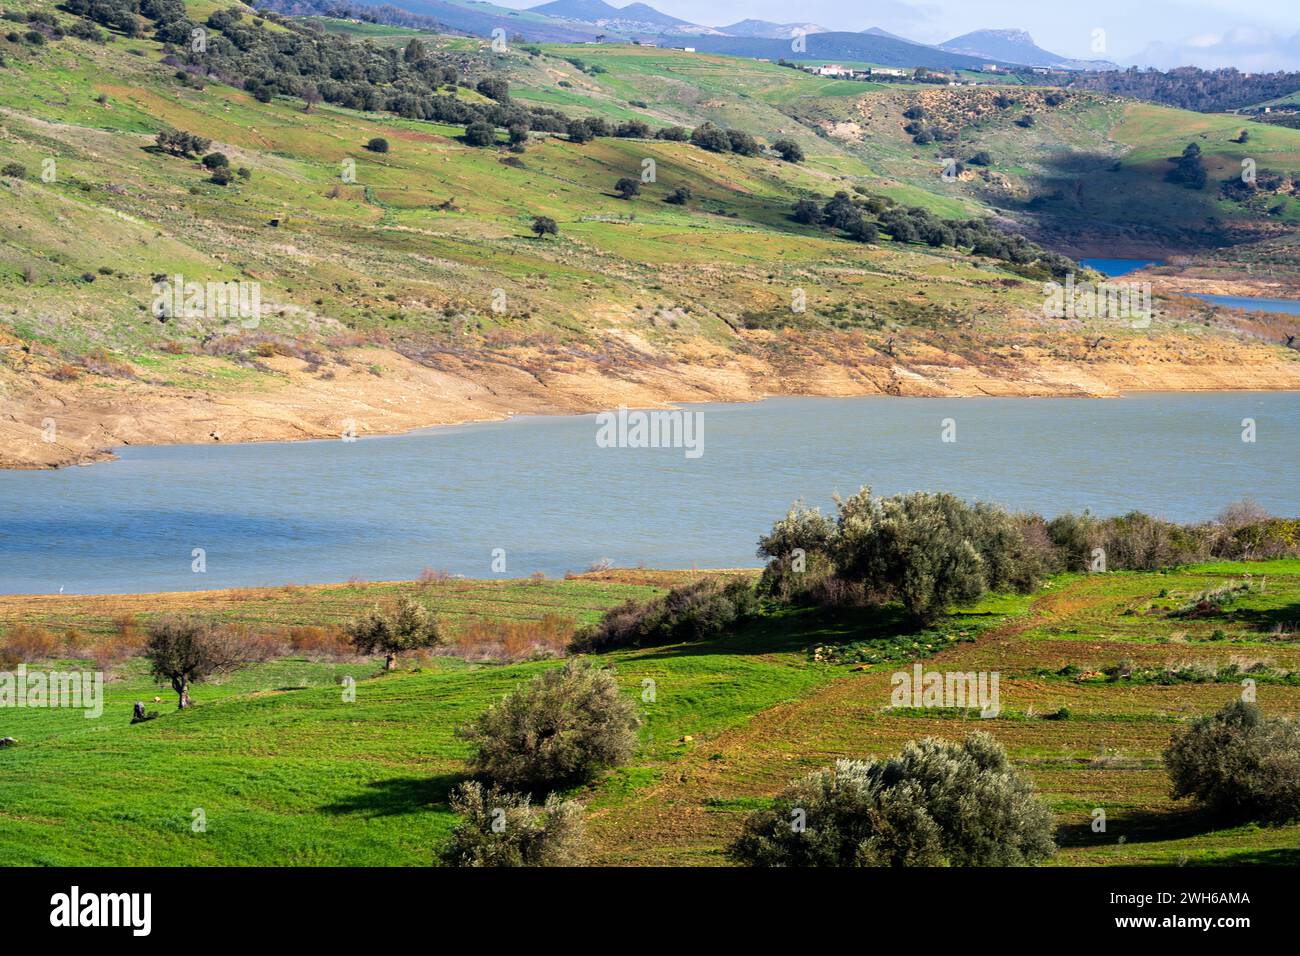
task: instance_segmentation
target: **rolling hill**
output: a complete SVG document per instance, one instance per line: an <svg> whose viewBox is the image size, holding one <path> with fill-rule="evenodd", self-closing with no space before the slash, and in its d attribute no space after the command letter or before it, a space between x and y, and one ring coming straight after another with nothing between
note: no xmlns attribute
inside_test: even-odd
<svg viewBox="0 0 1300 956"><path fill-rule="evenodd" d="M1026 132L1010 106L961 135L997 148L996 179L947 182L937 176L940 147L917 148L902 131L908 99L944 90L824 79L774 64L633 45L514 47L498 54L480 40L338 21L337 36L365 36L378 63L402 63L412 38L422 37L429 64L459 70L460 84L441 88L443 112L500 109L477 85L486 77L508 78L510 109L548 109L630 128L584 142L539 129L512 151L500 129L494 146L470 146L465 126L297 97L185 70L155 37L53 35L38 42L0 40L0 168L6 216L0 230L0 386L7 400L0 426L3 463L30 467L86 460L121 442L246 440L337 435L350 425L372 433L528 411L570 411L671 400L749 399L768 394L1108 394L1135 381L1172 388L1295 383L1296 363L1275 338L1175 299L1163 302L1153 330L1107 326L1101 347L1091 323L1044 324L1041 267L881 233L870 243L792 218L796 201L824 203L841 190L871 216L894 210L961 222L997 211L1051 236L1051 222L1074 224L1101 208L1182 230L1202 218L1210 197L1159 184L1182 204L1147 208L1127 201L1125 190L1156 184L1192 128L1178 110L1134 114L1103 98L1080 95ZM252 327L203 314L162 322L152 311L156 284L179 275L188 281L253 284L262 303ZM1075 199L1031 209L1017 190L1049 186L1071 155L1099 184ZM654 136L654 130L711 123L754 136L752 156ZM168 127L202 137L230 163L224 182L194 154L169 154L156 140ZM1231 162L1226 121L1194 114L1207 142ZM1300 133L1271 126L1256 142L1285 158ZM249 15L230 28L293 35L292 23ZM801 146L803 162L784 162L765 147L785 138ZM539 240L530 231L535 216L554 218L559 235ZM29 0L19 11L44 12L71 29L74 17ZM620 199L615 182L635 177L640 194ZM1270 217L1228 204L1242 223ZM436 104L394 100L413 112Z"/></svg>

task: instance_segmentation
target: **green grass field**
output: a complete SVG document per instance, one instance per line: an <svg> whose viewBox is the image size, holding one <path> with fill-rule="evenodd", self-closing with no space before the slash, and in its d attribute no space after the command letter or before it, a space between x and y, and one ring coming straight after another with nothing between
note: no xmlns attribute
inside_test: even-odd
<svg viewBox="0 0 1300 956"><path fill-rule="evenodd" d="M1031 597L990 597L922 634L911 634L891 612L775 610L715 642L599 654L644 713L641 744L633 762L575 793L586 804L600 864L716 865L745 814L797 776L842 756L885 754L922 735L959 737L976 728L994 733L1058 814L1059 863L1083 865L1297 863L1300 827L1219 827L1171 800L1158 754L1180 722L1211 711L1241 693L1241 671L1262 661L1255 692L1266 713L1300 713L1300 560L1249 564L1219 563L1169 572L1060 576ZM19 741L0 752L0 865L127 864L428 865L453 824L446 795L463 776L467 750L453 731L550 662L498 664L431 656L381 676L375 661L287 659L252 665L194 691L195 707L176 713L172 693L150 681L140 660L128 660L107 685L104 715L91 721L75 710L4 710L0 732ZM249 625L334 624L374 599L407 591L449 619L523 620L558 611L586 621L626 597L646 597L690 576L685 572L618 572L566 581L357 585L172 595L0 599L0 621L107 631L112 618L150 608L142 617L185 606ZM1001 674L1001 714L987 721L963 712L889 709L890 675L915 658L931 669L990 670ZM1187 620L1171 614L1209 588L1250 582L1218 617ZM1210 675L1195 682L1162 682L1142 675L1193 663ZM135 699L162 711L160 719L133 726L127 722ZM1103 673L1123 660L1135 670L1125 679ZM1105 834L1089 827L1097 807L1107 812ZM340 681L355 679L355 702L346 701Z"/></svg>

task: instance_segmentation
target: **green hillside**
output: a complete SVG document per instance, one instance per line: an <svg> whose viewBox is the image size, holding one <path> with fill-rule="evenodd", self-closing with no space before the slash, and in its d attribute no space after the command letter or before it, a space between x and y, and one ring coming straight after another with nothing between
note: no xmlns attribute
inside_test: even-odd
<svg viewBox="0 0 1300 956"><path fill-rule="evenodd" d="M1294 712L1300 705L1297 647L1271 631L1300 601L1300 564L1293 560L1250 564L1219 563L1172 572L1061 576L1033 596L993 596L916 634L891 611L774 610L749 626L710 642L602 654L645 719L634 762L575 792L586 804L601 863L717 865L744 815L797 776L840 757L890 753L913 737L989 730L1033 779L1058 817L1059 862L1085 865L1295 863L1297 827L1222 827L1171 801L1159 753L1180 721L1213 710L1240 692L1239 677L1252 665L1265 712ZM429 865L453 824L447 793L464 775L468 746L453 731L549 663L472 663L449 656L405 661L400 671L379 677L374 661L293 656L247 667L218 682L196 686L194 708L176 713L170 690L150 680L137 658L115 665L103 717L91 721L75 710L8 709L1 731L18 739L0 764L0 865ZM164 596L0 599L0 620L78 632L84 642L146 621L160 610L188 604L255 628L333 624L379 596L410 593L459 627L474 619L527 620L558 611L587 621L624 598L659 594L669 577L648 572L640 583L594 580L338 586ZM989 721L961 712L889 710L890 675L912 658L933 660L932 666L1000 670L1002 713ZM1240 581L1244 573L1269 583L1235 600L1226 617L1188 622L1167 613L1206 589ZM135 699L164 716L134 727L128 722ZM1095 806L1107 809L1108 829L1099 835L1088 826ZM347 676L357 680L355 701L346 700L338 684ZM1127 677L1106 676L1119 663L1133 672ZM201 809L206 829L192 827Z"/></svg>

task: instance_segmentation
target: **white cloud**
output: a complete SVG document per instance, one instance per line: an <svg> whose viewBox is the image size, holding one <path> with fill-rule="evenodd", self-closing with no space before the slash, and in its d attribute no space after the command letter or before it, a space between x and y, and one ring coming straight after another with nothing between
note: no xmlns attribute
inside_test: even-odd
<svg viewBox="0 0 1300 956"><path fill-rule="evenodd" d="M1244 72L1300 71L1300 33L1288 37L1255 27L1238 27L1219 33L1208 32L1188 36L1179 40L1154 42L1129 59L1128 63L1165 69L1181 66L1195 66L1207 69L1234 67Z"/></svg>

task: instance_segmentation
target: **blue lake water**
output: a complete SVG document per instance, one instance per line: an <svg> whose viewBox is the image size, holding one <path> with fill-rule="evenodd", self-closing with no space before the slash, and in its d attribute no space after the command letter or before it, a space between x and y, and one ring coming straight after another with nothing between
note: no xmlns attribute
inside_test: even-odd
<svg viewBox="0 0 1300 956"><path fill-rule="evenodd" d="M411 579L426 567L478 577L493 577L493 549L505 550L505 577L583 569L602 557L624 566L687 567L755 566L754 541L799 496L821 506L868 483L879 493L939 489L1050 515L1087 508L1107 514L1138 508L1175 520L1204 520L1246 494L1278 514L1300 514L1295 468L1300 462L1300 394L1288 393L1141 394L1114 400L1028 399L779 398L753 404L684 406L703 415L703 455L688 459L683 449L597 447L596 416L532 417L360 440L238 445L126 447L118 461L56 471L0 472L0 593L158 591L327 581ZM1255 421L1256 441L1242 442L1243 418ZM206 553L206 572L191 570L196 547ZM956 442L942 442L944 419L953 419Z"/></svg>
<svg viewBox="0 0 1300 956"><path fill-rule="evenodd" d="M1098 258L1086 258L1078 260L1084 267L1093 269L1109 277L1119 277L1138 270L1147 266L1163 264L1162 260L1148 259Z"/></svg>
<svg viewBox="0 0 1300 956"><path fill-rule="evenodd" d="M1202 294L1198 294L1194 297L1228 308L1262 312L1270 312L1294 315L1300 315L1300 300L1279 299Z"/></svg>

